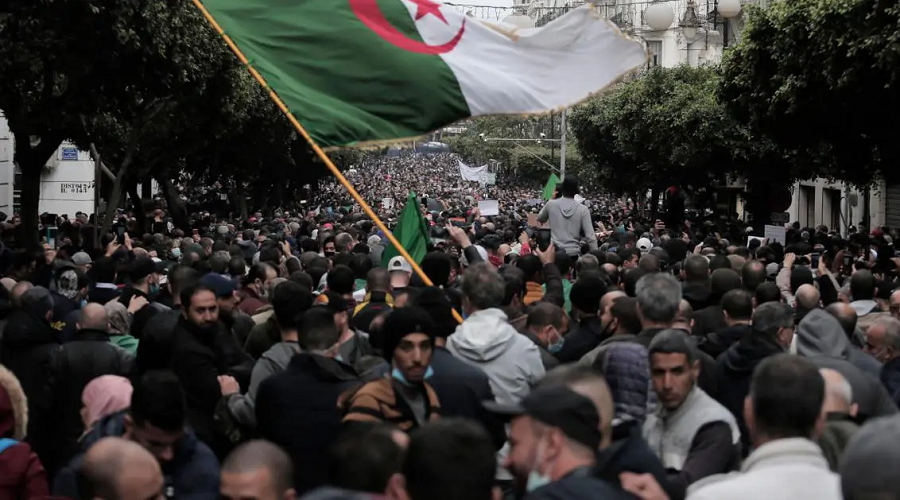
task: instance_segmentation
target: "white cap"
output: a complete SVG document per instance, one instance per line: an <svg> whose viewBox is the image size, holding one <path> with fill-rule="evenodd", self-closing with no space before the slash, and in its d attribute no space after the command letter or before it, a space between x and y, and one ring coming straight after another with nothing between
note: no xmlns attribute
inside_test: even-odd
<svg viewBox="0 0 900 500"><path fill-rule="evenodd" d="M412 268L408 262L403 256L397 256L392 258L389 262L388 267L388 272L400 271L412 274Z"/></svg>
<svg viewBox="0 0 900 500"><path fill-rule="evenodd" d="M647 253L652 247L651 241L647 238L640 238L637 242L637 248L643 253Z"/></svg>

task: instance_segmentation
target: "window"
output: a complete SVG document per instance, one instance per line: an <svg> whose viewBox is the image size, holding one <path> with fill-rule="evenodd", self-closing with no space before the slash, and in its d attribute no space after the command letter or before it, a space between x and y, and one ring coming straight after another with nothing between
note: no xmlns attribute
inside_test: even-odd
<svg viewBox="0 0 900 500"><path fill-rule="evenodd" d="M654 67L661 65L662 41L647 41L647 47L649 55L648 65L648 69Z"/></svg>

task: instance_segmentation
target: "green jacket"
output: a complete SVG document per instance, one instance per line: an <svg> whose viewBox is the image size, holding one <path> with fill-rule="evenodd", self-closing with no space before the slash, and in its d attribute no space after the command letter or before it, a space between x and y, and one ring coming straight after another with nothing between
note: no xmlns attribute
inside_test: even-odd
<svg viewBox="0 0 900 500"><path fill-rule="evenodd" d="M134 356L136 353L138 348L139 340L132 336L127 334L110 334L110 343L119 347L125 350Z"/></svg>

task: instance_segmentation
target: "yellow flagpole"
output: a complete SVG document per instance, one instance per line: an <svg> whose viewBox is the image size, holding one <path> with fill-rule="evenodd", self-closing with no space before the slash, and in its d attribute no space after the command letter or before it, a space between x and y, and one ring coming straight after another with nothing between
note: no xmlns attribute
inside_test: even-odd
<svg viewBox="0 0 900 500"><path fill-rule="evenodd" d="M326 166L373 221L400 253L409 263L418 276L422 279L426 286L433 286L432 282L417 263L391 232L330 159L324 151L313 139L273 89L267 83L261 74L252 66L247 58L213 17L200 0L192 0L193 4L197 7L211 26L221 35L225 42L260 85L268 91L269 96L288 119L297 131L308 143L319 158L324 162ZM453 317L462 324L463 319L456 310L452 309Z"/></svg>

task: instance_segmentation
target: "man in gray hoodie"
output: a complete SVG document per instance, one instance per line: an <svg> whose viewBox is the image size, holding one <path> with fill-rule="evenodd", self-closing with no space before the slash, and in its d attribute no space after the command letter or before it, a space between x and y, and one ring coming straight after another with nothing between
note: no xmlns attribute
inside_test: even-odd
<svg viewBox="0 0 900 500"><path fill-rule="evenodd" d="M550 222L551 236L552 241L556 247L563 250L570 256L576 256L580 254L581 247L580 243L582 231L592 251L598 249L596 235L592 223L589 210L585 206L574 199L578 192L578 182L576 177L568 174L563 181L561 189L561 197L548 201L537 216L540 223Z"/></svg>

